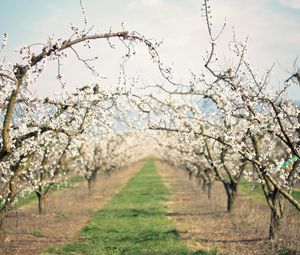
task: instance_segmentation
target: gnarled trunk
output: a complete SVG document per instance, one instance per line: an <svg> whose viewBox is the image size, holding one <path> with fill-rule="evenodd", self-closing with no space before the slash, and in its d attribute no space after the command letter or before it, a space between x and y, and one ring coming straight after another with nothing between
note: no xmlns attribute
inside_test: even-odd
<svg viewBox="0 0 300 255"><path fill-rule="evenodd" d="M237 184L233 182L228 183L228 182L224 183L223 183L226 191L227 199L227 212L231 212L233 210L237 193Z"/></svg>
<svg viewBox="0 0 300 255"><path fill-rule="evenodd" d="M283 198L276 189L275 191L270 194L268 198L271 212L269 231L269 239L271 240L276 239L278 232L280 229L280 225L282 217L283 219L284 202Z"/></svg>

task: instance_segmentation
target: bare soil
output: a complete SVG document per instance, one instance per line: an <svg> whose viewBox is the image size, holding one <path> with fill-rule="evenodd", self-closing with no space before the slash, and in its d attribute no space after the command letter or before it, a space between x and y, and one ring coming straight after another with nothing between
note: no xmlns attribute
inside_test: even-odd
<svg viewBox="0 0 300 255"><path fill-rule="evenodd" d="M6 237L4 242L0 243L0 254L11 255L28 255L39 254L49 247L54 246L61 245L78 240L80 230L93 215L97 211L103 207L113 196L121 190L131 177L141 169L143 162L139 162L131 166L112 173L111 176L99 176L95 187L92 193L88 192L87 183L83 182L76 186L65 190L55 192L49 196L47 201L48 206L46 215L38 215L37 210L37 205L32 203L15 211L11 211L5 221L4 226Z"/></svg>
<svg viewBox="0 0 300 255"><path fill-rule="evenodd" d="M282 223L282 227L277 240L270 242L268 238L269 211L268 207L255 199L239 193L236 203L236 206L233 212L229 214L226 211L226 195L222 185L218 183L214 185L212 198L209 200L206 194L196 182L190 180L184 171L169 166L158 161L157 167L161 175L171 190L170 200L167 204L168 215L175 223L181 237L191 249L210 249L216 247L219 254L259 255L286 254L300 254L300 213L290 207L286 212L286 218Z"/></svg>

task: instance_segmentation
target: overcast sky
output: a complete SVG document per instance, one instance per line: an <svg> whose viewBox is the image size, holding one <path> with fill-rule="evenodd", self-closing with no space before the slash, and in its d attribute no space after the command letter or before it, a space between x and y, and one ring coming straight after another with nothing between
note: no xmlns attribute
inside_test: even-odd
<svg viewBox="0 0 300 255"><path fill-rule="evenodd" d="M124 23L127 30L140 32L148 37L154 37L158 40L163 40L163 45L160 50L163 60L168 64L173 64L176 71L176 78L185 81L191 71L196 73L203 68L203 57L209 45L201 10L202 0L112 0L108 1L94 0L84 0L87 13L89 25L94 25L97 31L104 32L121 30L121 23ZM273 87L278 87L289 75L286 70L293 72L293 62L300 52L300 0L251 0L246 1L236 0L211 0L214 20L213 24L215 29L218 30L226 18L227 28L218 45L219 52L224 52L224 63L230 63L230 56L226 55L226 47L232 36L232 27L234 27L238 39L243 41L249 35L248 52L250 61L254 69L262 73L274 63L276 64L272 81ZM70 34L70 24L83 25L80 9L79 0L0 0L0 33L8 32L8 46L5 51L1 53L1 62L6 55L6 62L13 62L17 60L13 50L24 45L39 42L45 42L48 35L67 38ZM118 74L120 57L124 52L121 45L117 44L119 50L113 51L103 43L93 47L94 51L89 56L97 54L100 58L97 64L98 71L110 78L100 82L110 84ZM145 83L159 82L160 78L145 51L141 49L129 65L128 69L129 75L140 74ZM64 71L68 80L68 87L72 88L81 86L95 80L83 66L71 58L64 63ZM38 85L37 94L42 95L52 94L57 88L55 84L55 66L50 65L39 81ZM293 89L291 95L295 98L300 99L300 87Z"/></svg>

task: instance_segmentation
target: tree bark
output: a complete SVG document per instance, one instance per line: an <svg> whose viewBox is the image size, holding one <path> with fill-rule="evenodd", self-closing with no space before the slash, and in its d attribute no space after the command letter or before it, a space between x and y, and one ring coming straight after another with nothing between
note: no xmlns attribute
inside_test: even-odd
<svg viewBox="0 0 300 255"><path fill-rule="evenodd" d="M0 234L3 230L3 225L5 216L5 212L3 211L1 211L0 214Z"/></svg>
<svg viewBox="0 0 300 255"><path fill-rule="evenodd" d="M231 212L234 209L235 201L237 193L237 184L233 182L228 183L228 182L224 183L223 183L226 191L227 199L227 212Z"/></svg>
<svg viewBox="0 0 300 255"><path fill-rule="evenodd" d="M274 191L269 197L272 206L270 206L271 213L269 231L269 239L272 240L273 240L277 238L278 232L280 230L280 226L281 220L283 217L283 211L284 207L283 202L284 202L282 196L276 191Z"/></svg>
<svg viewBox="0 0 300 255"><path fill-rule="evenodd" d="M47 194L46 194L42 192L36 192L36 194L38 198L38 210L39 214L45 214L47 210Z"/></svg>

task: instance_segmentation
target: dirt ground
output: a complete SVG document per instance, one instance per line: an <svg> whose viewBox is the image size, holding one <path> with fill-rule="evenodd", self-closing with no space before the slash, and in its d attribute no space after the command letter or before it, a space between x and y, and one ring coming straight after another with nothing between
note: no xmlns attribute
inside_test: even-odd
<svg viewBox="0 0 300 255"><path fill-rule="evenodd" d="M300 214L294 210L287 212L286 220L282 224L282 228L277 240L273 242L268 241L267 237L268 235L269 211L265 205L256 201L252 198L247 197L240 194L237 199L236 208L232 214L228 214L225 210L226 206L226 198L222 185L214 185L212 200L207 199L207 195L202 190L196 182L189 180L187 175L181 170L173 168L158 161L157 166L159 171L169 187L172 193L167 204L168 215L174 221L181 236L189 247L195 249L208 249L216 247L218 250L218 254L260 255L285 254L300 254Z"/></svg>
<svg viewBox="0 0 300 255"><path fill-rule="evenodd" d="M210 249L216 247L219 255L232 255L236 254L243 255L269 255L276 254L285 255L300 254L300 214L294 210L288 211L286 219L282 224L282 228L277 241L270 243L267 238L268 234L269 212L267 207L246 196L239 195L235 211L231 214L226 213L226 198L221 185L215 185L212 199L208 200L206 195L196 182L189 180L187 175L181 170L171 167L157 161L157 168L171 190L170 200L167 204L169 218L174 221L182 238L191 249ZM5 222L5 227L7 234L6 241L0 244L0 254L11 255L20 254L24 255L39 254L48 247L60 245L78 240L80 238L78 234L81 229L97 210L101 209L113 196L121 190L128 181L142 167L143 161L132 166L114 173L110 176L100 176L92 194L88 192L86 183L84 182L75 187L53 193L48 200L48 214L40 216L37 213L37 207L34 203L10 212Z"/></svg>
<svg viewBox="0 0 300 255"><path fill-rule="evenodd" d="M37 213L37 204L30 204L15 211L10 212L5 221L5 229L7 234L5 242L0 243L0 255L16 255L20 254L24 255L39 254L48 247L60 245L77 240L79 231L97 210L101 209L115 194L119 192L132 176L141 169L143 162L139 162L132 166L112 173L111 176L99 176L94 191L89 194L86 182L81 183L75 187L66 190L55 192L48 197L48 209L47 214L40 216Z"/></svg>

